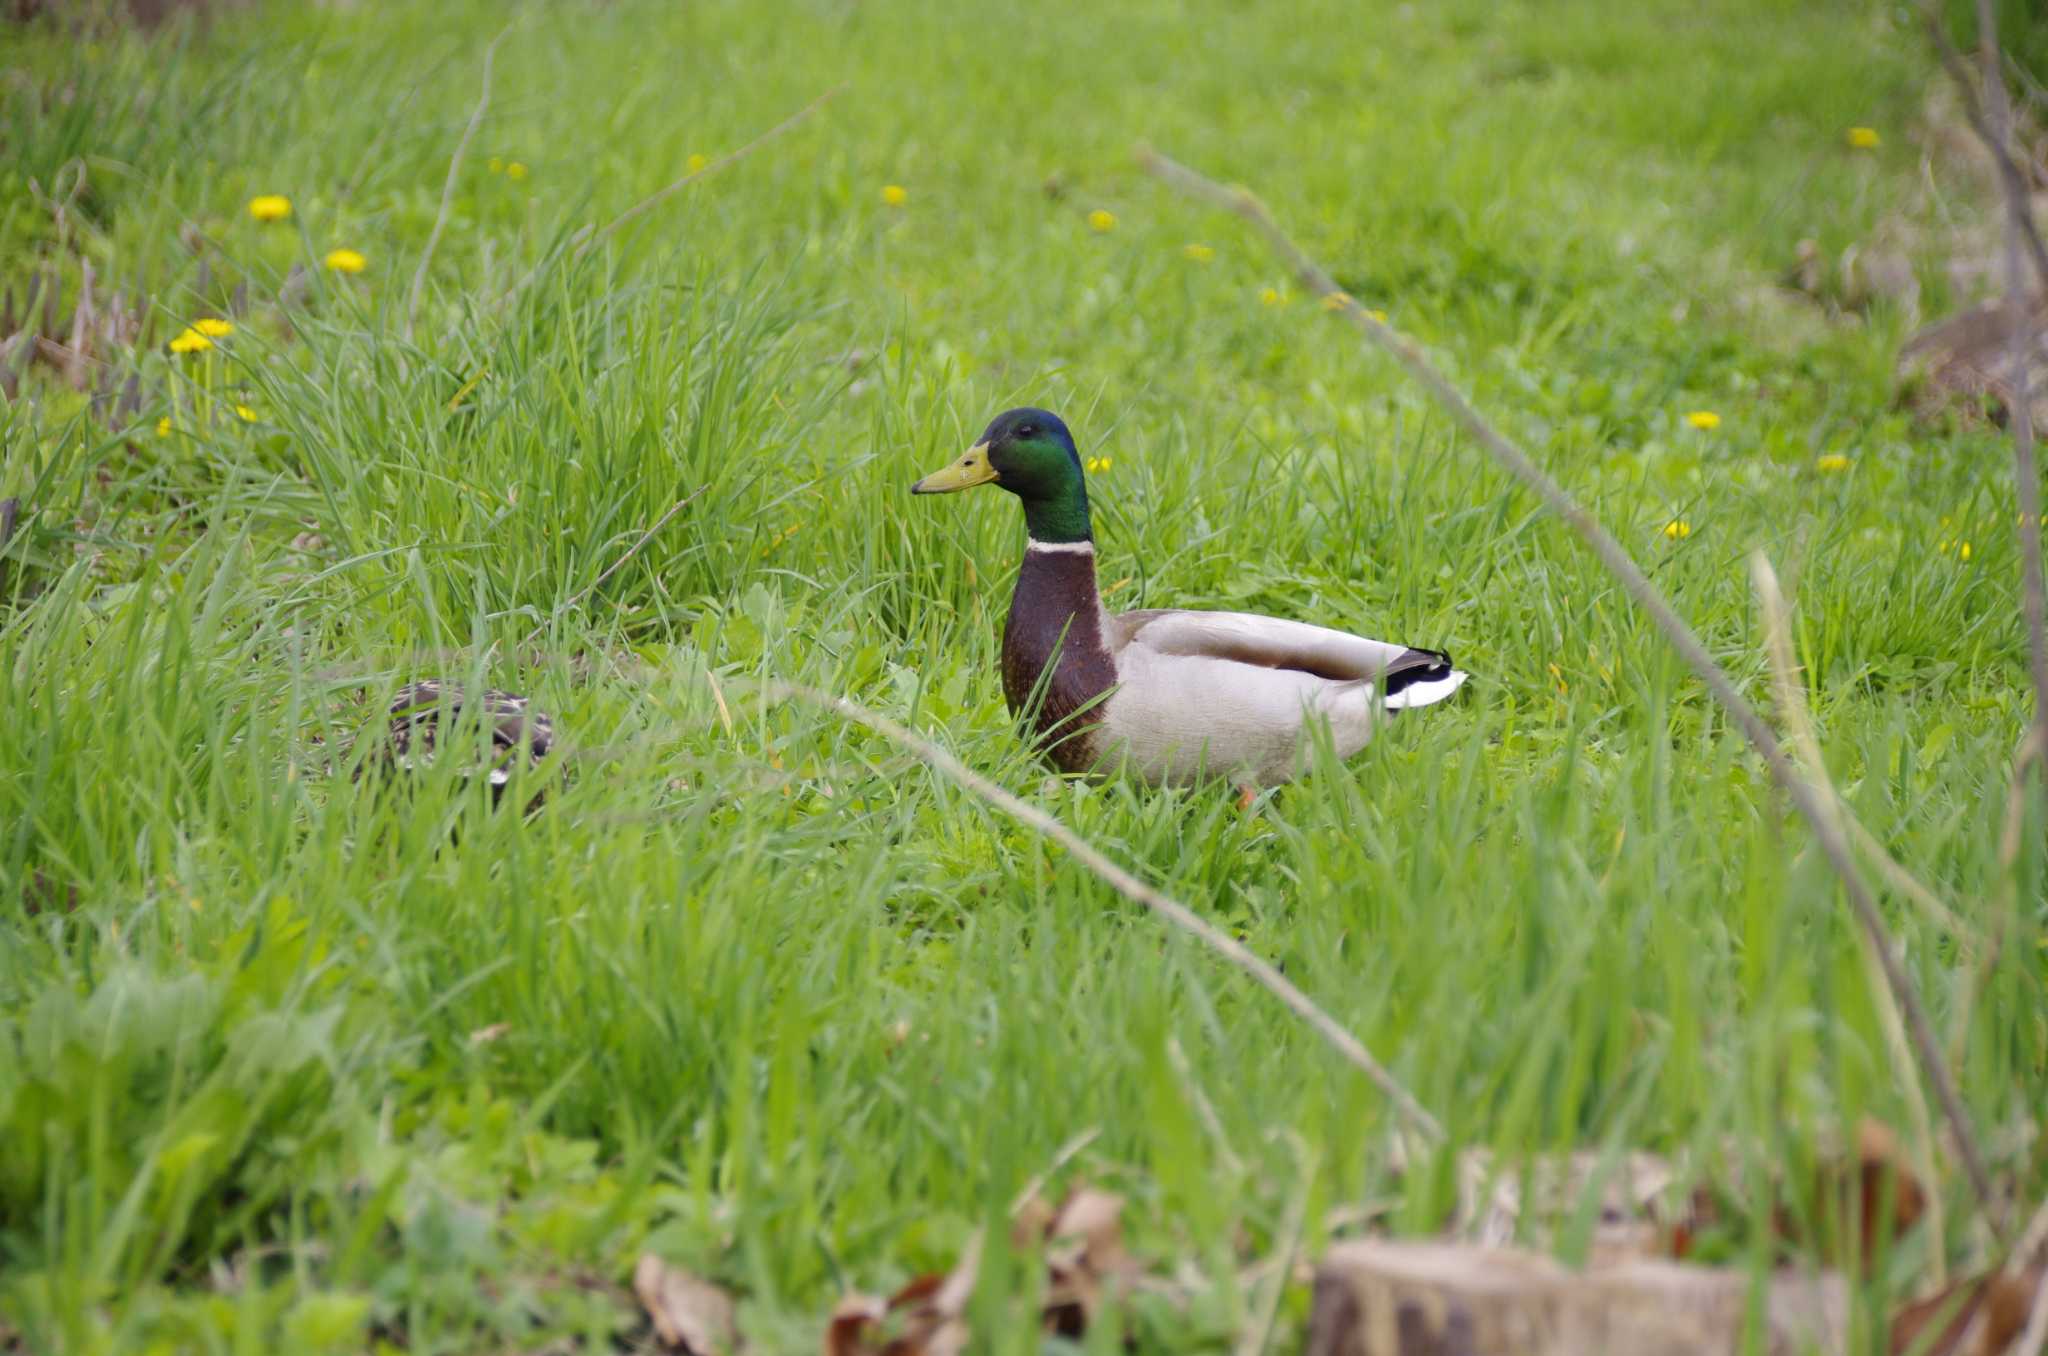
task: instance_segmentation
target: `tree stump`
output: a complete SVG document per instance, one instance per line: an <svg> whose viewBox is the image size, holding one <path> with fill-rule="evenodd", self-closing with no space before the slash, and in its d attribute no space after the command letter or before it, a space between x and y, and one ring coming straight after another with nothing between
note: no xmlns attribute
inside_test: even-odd
<svg viewBox="0 0 2048 1356"><path fill-rule="evenodd" d="M1753 1286L1747 1271L1638 1258L1575 1272L1551 1259L1522 1250L1439 1243L1371 1240L1335 1244L1316 1271L1308 1356L1679 1356L1736 1356L1750 1318ZM1756 1301L1763 1349L1777 1356L1843 1352L1846 1344L1847 1289L1840 1275L1776 1273Z"/></svg>

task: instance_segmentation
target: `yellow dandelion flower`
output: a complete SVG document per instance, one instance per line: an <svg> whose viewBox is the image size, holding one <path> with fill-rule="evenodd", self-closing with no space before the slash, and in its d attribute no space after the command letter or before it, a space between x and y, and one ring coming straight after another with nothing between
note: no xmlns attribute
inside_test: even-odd
<svg viewBox="0 0 2048 1356"><path fill-rule="evenodd" d="M324 257L324 264L329 270L341 273L354 274L363 272L367 266L367 259L362 253L350 248L343 247L331 250Z"/></svg>
<svg viewBox="0 0 2048 1356"><path fill-rule="evenodd" d="M233 411L243 422L255 422L258 416L255 410L246 404L236 404Z"/></svg>
<svg viewBox="0 0 2048 1356"><path fill-rule="evenodd" d="M1668 539L1677 540L1690 537L1692 529L1688 521L1681 519L1674 519L1667 522L1662 529L1662 535Z"/></svg>
<svg viewBox="0 0 2048 1356"><path fill-rule="evenodd" d="M1967 541L1963 541L1958 544L1957 551L1957 557L1959 561L1967 561L1971 559L1972 553L1972 545Z"/></svg>
<svg viewBox="0 0 2048 1356"><path fill-rule="evenodd" d="M1705 410L1697 410L1685 414L1684 421L1693 428L1704 431L1712 431L1721 425L1721 418L1716 412Z"/></svg>
<svg viewBox="0 0 2048 1356"><path fill-rule="evenodd" d="M1937 548L1939 553L1946 554L1951 550L1951 542L1945 539L1940 541Z"/></svg>
<svg viewBox="0 0 2048 1356"><path fill-rule="evenodd" d="M505 163L501 157L491 156L487 162L487 171L494 174L503 172Z"/></svg>
<svg viewBox="0 0 2048 1356"><path fill-rule="evenodd" d="M1851 459L1846 455L1835 453L1821 455L1815 462L1816 469L1825 473L1836 473L1845 471L1851 466Z"/></svg>
<svg viewBox="0 0 2048 1356"><path fill-rule="evenodd" d="M691 174L701 173L710 163L709 157L702 153L693 153L686 160L686 171Z"/></svg>
<svg viewBox="0 0 2048 1356"><path fill-rule="evenodd" d="M1111 458L1104 456L1086 458L1085 469L1090 472L1106 472L1111 468L1112 462Z"/></svg>
<svg viewBox="0 0 2048 1356"><path fill-rule="evenodd" d="M1277 306L1283 304L1285 299L1282 293L1276 288L1269 286L1262 289L1259 295L1261 303L1267 306Z"/></svg>
<svg viewBox="0 0 2048 1356"><path fill-rule="evenodd" d="M234 323L217 317L203 317L193 321L191 327L199 333L209 338L221 338L232 334L236 328Z"/></svg>
<svg viewBox="0 0 2048 1356"><path fill-rule="evenodd" d="M156 434L160 437L167 437L173 432L172 422L169 416L162 416L156 424Z"/></svg>
<svg viewBox="0 0 2048 1356"><path fill-rule="evenodd" d="M1353 299L1347 292L1337 291L1324 296L1322 300L1323 308L1333 312L1343 309L1352 303Z"/></svg>
<svg viewBox="0 0 2048 1356"><path fill-rule="evenodd" d="M283 220L290 216L291 208L290 200L282 195L266 194L253 197L248 204L250 216L260 222L274 222Z"/></svg>
<svg viewBox="0 0 2048 1356"><path fill-rule="evenodd" d="M212 340L203 333L195 326L189 326L169 341L170 352L181 354L201 352L213 347Z"/></svg>
<svg viewBox="0 0 2048 1356"><path fill-rule="evenodd" d="M1087 223L1090 229L1098 233L1106 233L1112 230L1117 224L1117 218L1113 213L1102 209L1095 209L1088 214Z"/></svg>
<svg viewBox="0 0 2048 1356"><path fill-rule="evenodd" d="M1865 126L1853 126L1847 129L1846 138L1848 145L1854 149L1865 150L1877 148L1881 143L1881 137L1875 129Z"/></svg>
<svg viewBox="0 0 2048 1356"><path fill-rule="evenodd" d="M884 185L881 191L881 202L890 207L901 207L907 202L908 194L902 186L893 183Z"/></svg>
<svg viewBox="0 0 2048 1356"><path fill-rule="evenodd" d="M1191 261L1203 263L1212 261L1215 256L1215 250L1211 246L1200 243L1190 243L1184 246L1183 253Z"/></svg>
<svg viewBox="0 0 2048 1356"><path fill-rule="evenodd" d="M528 174L528 168L523 162L513 161L507 163L504 171L507 177L515 182L524 180Z"/></svg>
<svg viewBox="0 0 2048 1356"><path fill-rule="evenodd" d="M1366 314L1377 322L1384 325L1388 320L1388 315L1384 310L1376 309L1367 309Z"/></svg>

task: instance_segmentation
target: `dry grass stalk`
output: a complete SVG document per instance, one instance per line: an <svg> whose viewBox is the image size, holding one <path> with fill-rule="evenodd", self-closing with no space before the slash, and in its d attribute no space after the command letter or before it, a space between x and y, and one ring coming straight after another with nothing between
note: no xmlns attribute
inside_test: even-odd
<svg viewBox="0 0 2048 1356"><path fill-rule="evenodd" d="M749 155L803 122L846 87L842 84L825 90L800 109L732 152L691 171L629 208L603 227L585 237L579 244L576 253L579 258L586 252L696 180L715 174Z"/></svg>
<svg viewBox="0 0 2048 1356"><path fill-rule="evenodd" d="M773 682L763 689L770 697L792 699L873 730L919 759L948 780L1064 848L1083 867L1126 898L1146 907L1243 971L1305 1021L1346 1060L1370 1078L1408 1121L1433 1142L1445 1140L1441 1124L1353 1035L1269 963L1186 906L1133 876L1056 818L967 768L953 755L896 722L847 699L799 685Z"/></svg>
<svg viewBox="0 0 2048 1356"><path fill-rule="evenodd" d="M2010 407L2024 587L2024 610L2029 639L2030 667L2035 696L2034 725L2039 741L2048 744L2048 595L2043 579L2040 490L2035 454L2030 361L2035 343L2035 320L2023 253L2029 254L2042 282L2048 283L2048 256L2033 218L2031 195L2013 158L2012 112L2005 84L1993 0L1978 0L1977 9L1982 69L1982 93L1986 116L1972 121L2001 167L2000 181L2005 193L2007 294L2016 319L2010 339L2011 382L2016 396ZM1968 75L1951 64L1951 73L1966 83Z"/></svg>
<svg viewBox="0 0 2048 1356"><path fill-rule="evenodd" d="M452 207L452 201L466 152L489 106L494 58L498 46L511 31L508 26L491 42L484 55L480 95L450 161L438 210L413 278L407 301L405 335L409 341L413 333L418 306L432 259Z"/></svg>
<svg viewBox="0 0 2048 1356"><path fill-rule="evenodd" d="M1855 866L1852 849L1815 790L1797 770L1772 730L1621 544L1520 448L1488 421L1416 345L1375 318L1340 289L1324 269L1296 245L1249 189L1225 186L1143 146L1137 158L1151 173L1189 196L1242 217L1260 233L1311 293L1332 303L1371 343L1393 356L1503 468L1542 498L1582 539L1650 618L1747 738L1810 827L1840 879L1859 922L1869 936L1925 1072L1954 1131L1958 1150L1993 1231L2005 1237L2003 1210L1951 1070L1944 1059L1916 989L1896 955L1877 904Z"/></svg>
<svg viewBox="0 0 2048 1356"><path fill-rule="evenodd" d="M1896 863L1850 813L1828 775L1822 751L1806 704L1790 637L1789 609L1769 560L1759 551L1751 555L1751 574L1761 608L1766 645L1780 716L1788 731L1789 741L1837 824L1853 832L1897 886L1901 879L1926 896L1921 902L1964 938L1959 920ZM1936 1182L1933 1126L1926 1101L1915 1075L1910 1046L1896 1002L1884 987L1881 962L1870 952L1870 938L1865 934L1864 961L1871 971L1872 990L1885 998L1878 1008L1887 1045L1914 1124L1914 1169L1923 1182ZM1930 1254L1936 1283L1945 1280L1945 1225L1938 1192L1932 1195Z"/></svg>
<svg viewBox="0 0 2048 1356"><path fill-rule="evenodd" d="M582 603L627 563L684 508L702 494L705 487L700 486L673 505L643 533L589 585L559 607L525 636L520 643L522 647L533 645L553 622Z"/></svg>

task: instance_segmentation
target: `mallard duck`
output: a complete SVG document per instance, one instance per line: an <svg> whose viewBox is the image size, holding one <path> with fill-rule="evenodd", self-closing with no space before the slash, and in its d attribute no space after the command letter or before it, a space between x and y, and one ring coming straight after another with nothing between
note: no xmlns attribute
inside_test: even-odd
<svg viewBox="0 0 2048 1356"><path fill-rule="evenodd" d="M485 770L494 803L501 797L522 755L530 767L538 767L549 754L554 738L553 724L546 715L531 708L527 698L493 689L472 694L455 684L439 680L425 680L403 687L390 704L384 756L390 767L409 771L429 766L437 752L444 718L452 723L477 718L487 725L492 750Z"/></svg>
<svg viewBox="0 0 2048 1356"><path fill-rule="evenodd" d="M1346 758L1365 745L1382 713L1429 705L1452 695L1467 679L1444 652L1387 643L1292 620L1232 612L1154 609L1107 615L1100 599L1084 470L1073 439L1062 420L1043 409L1019 408L1000 414L958 461L915 482L914 494L950 493L992 483L1021 500L1028 537L1000 649L1003 686L1008 709L1033 721L1038 740L1058 768L1072 772L1121 767L1154 784L1183 783L1222 773L1246 787L1286 782L1301 769L1311 721L1326 721L1337 753Z"/></svg>

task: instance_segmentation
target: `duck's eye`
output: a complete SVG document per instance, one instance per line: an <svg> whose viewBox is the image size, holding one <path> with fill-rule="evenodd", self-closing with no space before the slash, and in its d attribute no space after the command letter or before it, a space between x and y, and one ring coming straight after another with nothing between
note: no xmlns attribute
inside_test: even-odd
<svg viewBox="0 0 2048 1356"><path fill-rule="evenodd" d="M1039 431L1035 425L1025 424L1016 429L1014 436L1023 439L1035 437Z"/></svg>

